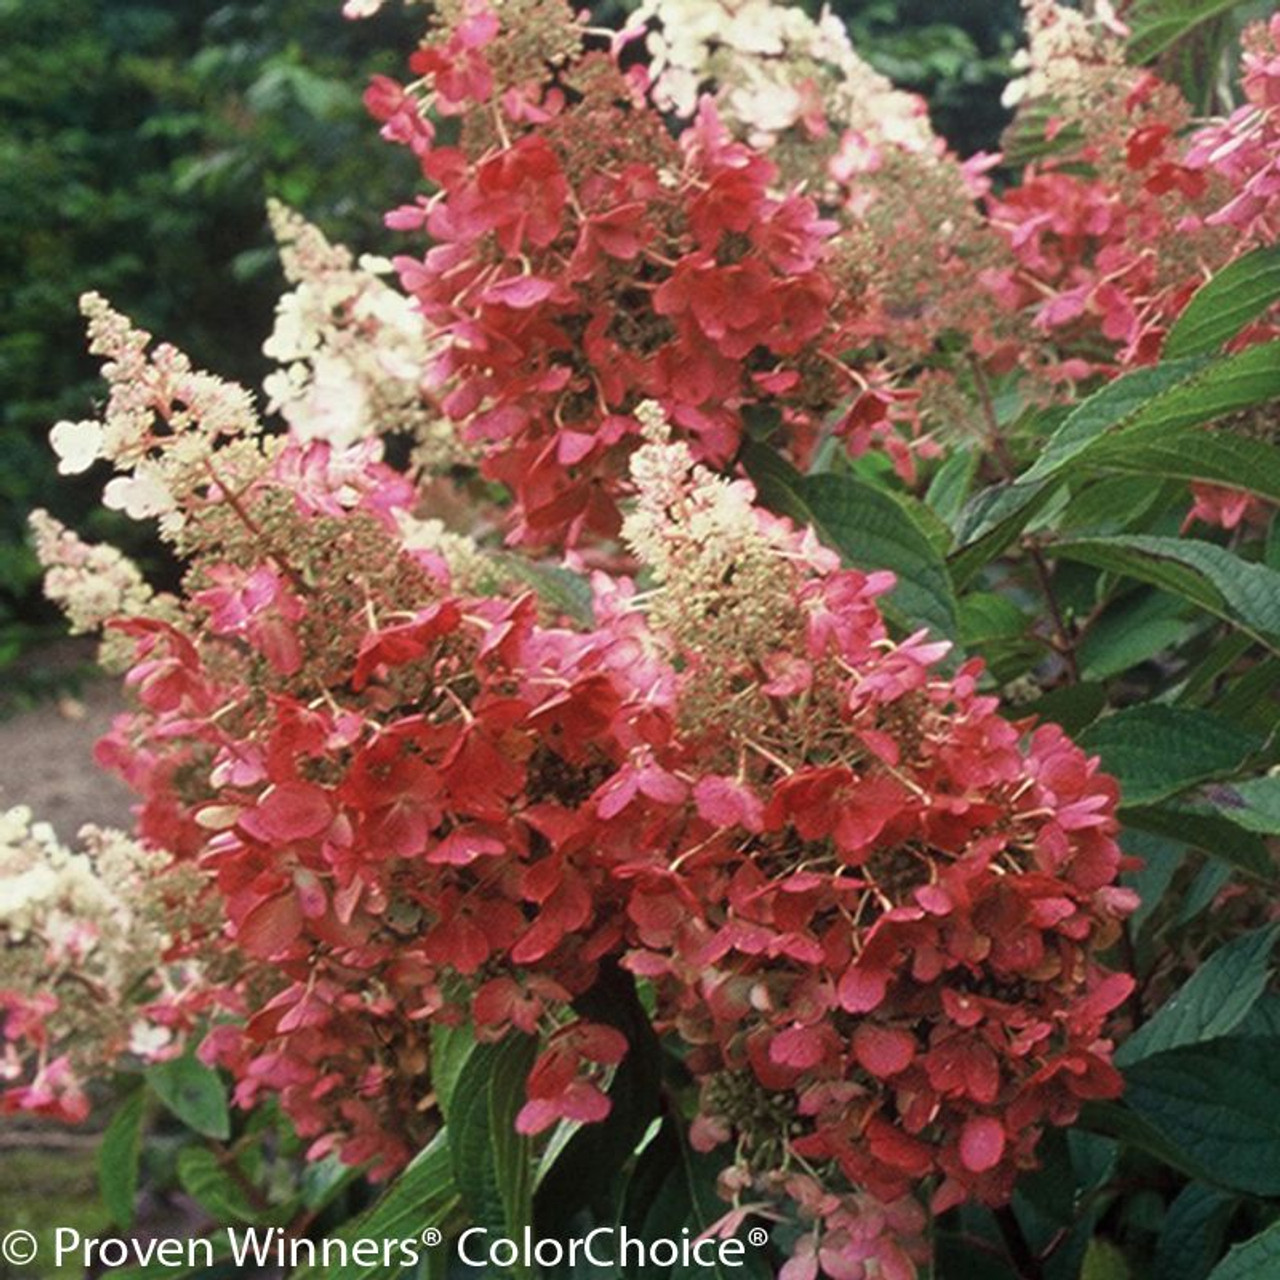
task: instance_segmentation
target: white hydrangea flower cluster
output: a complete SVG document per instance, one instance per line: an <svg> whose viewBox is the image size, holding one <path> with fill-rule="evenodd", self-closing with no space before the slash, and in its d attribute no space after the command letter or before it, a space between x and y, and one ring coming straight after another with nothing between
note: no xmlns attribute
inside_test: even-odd
<svg viewBox="0 0 1280 1280"><path fill-rule="evenodd" d="M73 852L60 843L49 824L33 821L31 810L22 806L0 813L0 1075L17 1105L69 1119L82 1119L87 1107L79 1081L126 1050L146 1057L163 1056L174 1043L174 1031L152 1016L170 990L165 957L173 943L169 902L160 896L160 883L171 893L182 889L157 873L170 865L168 855L147 850L123 833L86 826L81 833L82 852Z"/></svg>
<svg viewBox="0 0 1280 1280"><path fill-rule="evenodd" d="M646 600L646 611L653 631L672 637L684 648L731 663L739 657L769 651L796 620L796 575L814 567L833 568L839 560L819 544L811 530L803 533L757 506L754 486L747 480L729 480L696 463L686 443L670 439L670 427L660 406L646 401L636 411L646 442L631 456L630 467L637 494L635 506L623 522L622 537L659 586Z"/></svg>
<svg viewBox="0 0 1280 1280"><path fill-rule="evenodd" d="M44 583L46 595L64 611L73 634L96 633L111 617L139 615L152 606L154 593L135 564L111 544L90 545L43 509L37 509L28 517L37 556L46 573Z"/></svg>
<svg viewBox="0 0 1280 1280"><path fill-rule="evenodd" d="M300 439L325 439L338 449L394 431L428 435L439 417L422 399L421 378L432 353L423 320L409 299L380 278L392 270L390 262L365 256L357 263L347 248L329 242L320 230L279 202L271 201L268 214L279 245L286 278L295 286L278 303L274 328L262 350L282 366L264 382L270 412L279 412Z"/></svg>
<svg viewBox="0 0 1280 1280"><path fill-rule="evenodd" d="M629 30L645 26L656 100L665 108L686 116L693 114L699 95L715 83L720 112L743 129L753 145L769 147L787 130L800 125L815 135L852 129L873 143L887 142L918 152L938 153L942 146L931 128L923 99L898 89L857 54L841 21L827 9L815 20L798 7L761 0L644 0L631 19Z"/></svg>
<svg viewBox="0 0 1280 1280"><path fill-rule="evenodd" d="M157 596L134 562L110 544L90 545L43 509L37 509L28 517L36 555L45 572L44 589L46 596L62 610L73 634L99 634L110 619L146 615L154 617L178 616L177 600L167 595ZM133 645L126 637L109 632L102 635L98 662L109 671L123 671L131 660Z"/></svg>
<svg viewBox="0 0 1280 1280"><path fill-rule="evenodd" d="M360 19L373 17L385 7L387 0L345 0L342 9L343 16L349 19ZM414 3L416 0L405 0L405 3Z"/></svg>
<svg viewBox="0 0 1280 1280"><path fill-rule="evenodd" d="M72 852L60 844L50 824L33 821L31 811L22 805L0 815L0 925L8 950L37 938L51 978L64 964L78 966L78 981L93 981L105 996L119 997L137 969L133 952L154 962L169 942L141 925L136 899L139 887L168 859L145 850L119 832L86 827L81 834L88 852Z"/></svg>
<svg viewBox="0 0 1280 1280"><path fill-rule="evenodd" d="M686 442L670 439L670 429L662 408L649 400L635 410L646 442L630 458L630 471L637 490L637 505L624 521L622 536L639 560L649 568L657 581L666 583L689 578L691 570L707 585L719 584L728 566L749 561L770 553L771 546L759 523L752 484L744 480L729 480L696 463Z"/></svg>
<svg viewBox="0 0 1280 1280"><path fill-rule="evenodd" d="M209 459L217 443L255 436L261 427L249 391L193 367L186 355L164 342L148 353L151 335L137 328L95 292L81 297L81 309L88 322L91 353L104 356L103 373L111 388L103 419L57 423L49 435L63 475L83 472L101 458L112 463L119 474L105 485L103 503L138 520L160 516L162 532L173 536L183 524L179 509L185 496L218 480L209 472ZM256 443L248 452L258 454Z"/></svg>
<svg viewBox="0 0 1280 1280"><path fill-rule="evenodd" d="M1123 40L1128 32L1107 0L1099 0L1093 7L1093 17L1052 0L1022 0L1026 15L1027 46L1014 54L1011 65L1022 74L1009 81L1002 95L1002 103L1010 109L1026 101L1052 99L1061 102L1072 99L1087 89L1088 79L1083 73L1086 68L1100 65L1119 66L1123 64Z"/></svg>

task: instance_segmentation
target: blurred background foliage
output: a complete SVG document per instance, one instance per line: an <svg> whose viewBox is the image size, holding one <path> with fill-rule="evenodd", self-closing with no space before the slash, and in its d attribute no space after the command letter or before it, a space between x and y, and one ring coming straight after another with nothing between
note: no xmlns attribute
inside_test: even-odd
<svg viewBox="0 0 1280 1280"><path fill-rule="evenodd" d="M358 250L382 245L379 211L400 202L415 181L408 153L382 144L362 108L360 93L370 73L397 70L423 15L392 4L370 22L344 22L338 0L135 2L131 0L0 0L0 671L60 632L40 593L37 567L25 541L25 512L44 505L91 537L108 537L146 561L156 554L143 531L95 507L99 476L79 483L56 477L45 437L53 421L88 416L100 390L95 363L86 356L76 298L85 289L97 289L148 329L187 350L198 364L255 387L266 369L260 352L282 284L265 219L265 198L276 195ZM961 152L994 147L1005 118L998 98L1018 36L1018 0L842 0L836 6L864 54L895 81L928 96L939 127Z"/></svg>

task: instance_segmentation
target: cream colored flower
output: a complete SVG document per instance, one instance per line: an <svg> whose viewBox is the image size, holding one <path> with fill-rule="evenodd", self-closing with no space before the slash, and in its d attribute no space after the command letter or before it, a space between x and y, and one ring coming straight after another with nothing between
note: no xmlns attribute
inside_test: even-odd
<svg viewBox="0 0 1280 1280"><path fill-rule="evenodd" d="M100 457L103 443L103 430L100 423L90 420L73 422L64 420L57 423L50 431L50 444L59 458L58 473L65 475L79 474L87 470Z"/></svg>

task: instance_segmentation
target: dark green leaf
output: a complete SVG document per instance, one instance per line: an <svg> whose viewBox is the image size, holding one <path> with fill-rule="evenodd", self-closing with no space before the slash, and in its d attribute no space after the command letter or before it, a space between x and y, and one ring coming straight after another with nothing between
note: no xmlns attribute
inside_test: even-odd
<svg viewBox="0 0 1280 1280"><path fill-rule="evenodd" d="M1144 64L1154 59L1202 25L1238 7L1242 0L1137 0L1126 16L1130 32L1128 52L1131 61Z"/></svg>
<svg viewBox="0 0 1280 1280"><path fill-rule="evenodd" d="M1162 1051L1221 1037L1230 1033L1243 1020L1266 987L1271 971L1271 956L1280 928L1280 923L1243 934L1218 948L1168 1001L1115 1052L1114 1059L1119 1066L1127 1066Z"/></svg>
<svg viewBox="0 0 1280 1280"><path fill-rule="evenodd" d="M1174 1049L1141 1060L1126 1071L1126 1104L1196 1165L1203 1168L1213 1182L1238 1190L1268 1197L1280 1194L1280 1041L1231 1038L1220 1039Z"/></svg>
<svg viewBox="0 0 1280 1280"><path fill-rule="evenodd" d="M1243 1037L1280 1039L1280 993L1270 991L1264 993L1255 1003L1245 1018L1237 1027L1236 1034Z"/></svg>
<svg viewBox="0 0 1280 1280"><path fill-rule="evenodd" d="M152 1066L146 1073L146 1082L168 1109L196 1133L218 1140L227 1140L230 1135L230 1120L226 1091L218 1073L191 1057L182 1057Z"/></svg>
<svg viewBox="0 0 1280 1280"><path fill-rule="evenodd" d="M245 1189L221 1162L215 1152L203 1146L189 1146L180 1153L178 1160L178 1178L183 1189L204 1208L217 1222L255 1222L259 1216L250 1202Z"/></svg>
<svg viewBox="0 0 1280 1280"><path fill-rule="evenodd" d="M1169 805L1129 808L1124 814L1126 825L1187 843L1209 854L1214 858L1255 878L1270 881L1276 879L1276 868L1261 838L1219 817L1198 812L1181 805Z"/></svg>
<svg viewBox="0 0 1280 1280"><path fill-rule="evenodd" d="M1080 539L1055 544L1054 553L1118 574L1126 575L1184 596L1214 615L1232 623L1268 647L1280 653L1280 573L1262 564L1248 562L1217 545L1190 539L1136 535L1099 539Z"/></svg>
<svg viewBox="0 0 1280 1280"><path fill-rule="evenodd" d="M1156 912L1172 884L1176 874L1188 855L1189 847L1183 842L1138 829L1128 824L1121 834L1121 844L1126 854L1138 858L1142 865L1124 872L1123 882L1138 894L1141 902L1129 921L1129 928L1135 936L1140 935L1148 919Z"/></svg>
<svg viewBox="0 0 1280 1280"><path fill-rule="evenodd" d="M1058 724L1074 736L1097 719L1107 705L1106 689L1099 683L1081 683L1056 689L1035 700L1015 707L1018 715L1035 715L1040 719Z"/></svg>
<svg viewBox="0 0 1280 1280"><path fill-rule="evenodd" d="M909 501L852 476L827 474L805 477L765 447L751 444L744 449L744 462L766 505L800 523L808 524L850 564L865 569L890 569L899 581L886 600L886 614L905 629L928 627L937 635L953 640L958 638L957 605L945 561L930 539L929 525L914 512Z"/></svg>
<svg viewBox="0 0 1280 1280"><path fill-rule="evenodd" d="M1163 349L1164 359L1171 359L1212 353L1270 307L1280 296L1280 246L1266 246L1248 253L1224 268L1198 290L1170 330Z"/></svg>
<svg viewBox="0 0 1280 1280"><path fill-rule="evenodd" d="M371 1209L344 1225L335 1235L344 1241L416 1239L429 1227L444 1228L458 1209L461 1201L453 1176L447 1133L442 1130L392 1183ZM401 1275L402 1267L362 1266L354 1263L344 1267L308 1268L295 1274L291 1280L393 1280Z"/></svg>
<svg viewBox="0 0 1280 1280"><path fill-rule="evenodd" d="M1142 475L1211 482L1243 490L1274 501L1280 499L1280 450L1261 440L1196 426L1177 428L1155 437L1134 438L1126 435L1093 452L1089 462L1098 466Z"/></svg>
<svg viewBox="0 0 1280 1280"><path fill-rule="evenodd" d="M526 1080L536 1052L536 1042L530 1037L511 1035L496 1044L479 1044L462 1069L453 1093L452 1113L447 1129L453 1177L473 1221L499 1234L517 1237L532 1220L533 1167L531 1140L515 1131L515 1121L524 1099Z"/></svg>
<svg viewBox="0 0 1280 1280"><path fill-rule="evenodd" d="M145 1088L138 1088L119 1105L105 1131L98 1157L100 1188L103 1201L115 1224L124 1229L132 1227L138 1183L143 1118L146 1096Z"/></svg>
<svg viewBox="0 0 1280 1280"><path fill-rule="evenodd" d="M628 1191L622 1216L632 1234L651 1242L659 1238L680 1240L683 1230L695 1238L728 1212L730 1207L719 1195L715 1185L725 1162L725 1152L696 1153L688 1146L683 1120L668 1120L644 1153ZM745 1244L741 1266L730 1267L717 1261L709 1270L653 1266L638 1268L632 1263L625 1272L629 1280L709 1280L768 1280L775 1272L767 1265L765 1250Z"/></svg>
<svg viewBox="0 0 1280 1280"><path fill-rule="evenodd" d="M612 1026L625 1036L629 1047L607 1090L611 1105L609 1114L602 1122L578 1126L559 1149L547 1149L539 1163L535 1209L535 1217L541 1234L562 1234L569 1229L569 1219L587 1205L593 1207L601 1221L617 1212L615 1179L631 1159L659 1111L662 1053L650 1018L637 995L633 978L614 965L603 965L595 986L574 1004L577 1012L592 1021Z"/></svg>
<svg viewBox="0 0 1280 1280"><path fill-rule="evenodd" d="M1117 777L1121 786L1121 803L1125 806L1151 805L1206 779L1227 775L1237 770L1265 744L1261 737L1200 710L1147 704L1116 712L1092 724L1079 739L1088 752L1100 754L1104 768Z"/></svg>
<svg viewBox="0 0 1280 1280"><path fill-rule="evenodd" d="M1274 1280L1280 1273L1280 1221L1246 1242L1233 1247L1226 1258L1210 1273L1209 1280Z"/></svg>
<svg viewBox="0 0 1280 1280"><path fill-rule="evenodd" d="M1133 1110L1116 1102L1088 1102L1083 1105L1078 1124L1083 1131L1115 1140L1124 1146L1139 1150L1191 1178L1204 1178L1208 1176L1205 1170L1186 1152L1169 1139L1147 1119Z"/></svg>
<svg viewBox="0 0 1280 1280"><path fill-rule="evenodd" d="M1168 1209L1160 1234L1153 1272L1161 1280L1206 1280L1219 1253L1228 1223L1240 1199L1233 1193L1198 1182L1190 1182L1178 1195Z"/></svg>
<svg viewBox="0 0 1280 1280"><path fill-rule="evenodd" d="M1182 615L1187 611L1185 602L1158 591L1138 591L1115 603L1089 628L1078 652L1081 675L1088 680L1108 680L1123 673L1181 642L1193 627Z"/></svg>

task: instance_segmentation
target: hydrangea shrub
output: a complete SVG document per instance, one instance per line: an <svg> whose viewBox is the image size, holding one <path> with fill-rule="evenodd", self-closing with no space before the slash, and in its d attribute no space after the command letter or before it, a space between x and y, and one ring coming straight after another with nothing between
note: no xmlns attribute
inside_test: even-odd
<svg viewBox="0 0 1280 1280"><path fill-rule="evenodd" d="M110 470L103 501L156 527L184 568L180 589L156 593L132 564L37 512L31 520L49 594L123 672L135 700L97 750L140 796L133 835L93 832L74 855L19 809L0 828L4 1108L82 1120L88 1078L114 1066L229 1081L237 1114L278 1110L305 1163L336 1159L386 1181L444 1134L462 1157L418 1197L485 1221L476 1179L499 1185L506 1227L646 1219L643 1185L667 1187L679 1224L729 1236L749 1220L768 1223L767 1264L786 1280L906 1280L985 1248L1028 1275L1079 1275L1120 1242L1139 1260L1154 1250L1110 1186L1124 1160L1233 1196L1217 1237L1280 1188L1199 1141L1169 1074L1239 1029L1246 1059L1269 1040L1269 899L1280 574L1271 519L1280 484L1275 440L1280 18L1245 30L1239 108L1203 123L1156 72L1125 61L1126 15L1030 0L1007 156L956 157L930 130L926 108L862 62L836 19L755 0L649 0L612 32L552 0L449 0L428 14L405 81L376 77L365 100L384 137L415 155L424 184L387 215L389 258L356 258L288 208L270 208L288 282L269 341L265 408L89 294L82 305L110 392L100 417L53 427L62 471ZM507 1156L478 1173L456 1102L463 1086L520 1101L487 1114ZM1054 1177L1074 1188L1065 1218L1050 1221L1027 1191ZM721 1198L714 1214L680 1169L706 1173ZM1203 900L1179 914L1172 884Z"/></svg>

